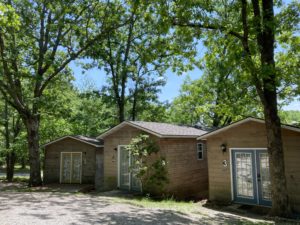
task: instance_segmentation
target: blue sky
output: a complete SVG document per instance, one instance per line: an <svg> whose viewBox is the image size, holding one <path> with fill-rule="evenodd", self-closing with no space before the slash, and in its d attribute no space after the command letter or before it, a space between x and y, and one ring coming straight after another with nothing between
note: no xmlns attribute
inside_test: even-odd
<svg viewBox="0 0 300 225"><path fill-rule="evenodd" d="M179 95L180 88L184 81L188 76L192 79L198 79L202 76L202 71L197 68L184 74L180 76L177 75L170 70L166 71L167 84L163 87L159 97L161 101L172 101L175 97ZM74 62L70 64L70 66L74 72L75 80L74 82L77 87L82 88L85 84L94 85L98 90L105 84L106 76L105 71L94 68L96 69L91 69L82 74L82 68ZM300 110L300 101L294 101L289 105L284 107L285 110Z"/></svg>
<svg viewBox="0 0 300 225"><path fill-rule="evenodd" d="M161 101L172 101L175 97L179 95L180 88L184 81L188 76L192 79L198 79L202 76L202 71L197 68L184 74L179 76L174 73L169 69L165 74L167 81L166 85L162 89L159 97ZM93 85L99 90L106 82L106 75L104 71L99 69L94 68L87 71L83 74L82 72L82 68L74 62L69 65L73 71L75 79L74 84L80 88L84 86L84 84Z"/></svg>
<svg viewBox="0 0 300 225"><path fill-rule="evenodd" d="M179 76L174 73L170 70L167 71L165 75L167 79L167 83L162 89L159 97L161 101L172 101L175 97L179 95L180 88L184 81L188 76L192 79L198 79L202 76L202 71L195 67L194 70L188 72L183 75ZM100 89L105 84L106 78L106 73L102 70L96 69L91 69L82 74L82 70L80 66L78 66L74 61L70 65L74 73L75 79L75 85L79 88L83 86L83 83L93 84L96 88ZM285 110L300 110L300 103L299 99L292 101L289 105L284 107ZM197 46L198 50L198 57L201 57L205 52L205 48L201 43ZM284 0L283 2L286 4L291 2L291 0Z"/></svg>

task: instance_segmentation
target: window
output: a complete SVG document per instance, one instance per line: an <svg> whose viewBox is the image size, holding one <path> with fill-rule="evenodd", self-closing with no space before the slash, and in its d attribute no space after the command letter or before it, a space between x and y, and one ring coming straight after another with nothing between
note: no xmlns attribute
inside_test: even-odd
<svg viewBox="0 0 300 225"><path fill-rule="evenodd" d="M198 143L197 146L197 159L199 160L203 160L204 150L204 144L202 143Z"/></svg>

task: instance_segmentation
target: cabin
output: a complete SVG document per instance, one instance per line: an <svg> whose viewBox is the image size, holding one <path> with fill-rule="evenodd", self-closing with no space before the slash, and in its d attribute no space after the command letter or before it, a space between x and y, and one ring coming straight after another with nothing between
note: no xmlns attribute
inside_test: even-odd
<svg viewBox="0 0 300 225"><path fill-rule="evenodd" d="M138 180L130 170L130 166L131 157L126 148L133 138L141 134L148 134L150 138L156 142L159 148L158 156L162 156L166 159L166 164L168 180L164 193L181 199L194 198L206 198L208 191L208 174L206 149L205 142L197 141L197 137L206 133L206 131L192 127L164 123L131 121L125 121L103 133L95 139L79 136L67 136L46 144L43 146L45 150L44 183L90 183L95 184L97 190L108 190L117 189L136 191L141 191L141 186Z"/></svg>
<svg viewBox="0 0 300 225"><path fill-rule="evenodd" d="M233 202L243 204L267 206L271 206L271 186L269 168L269 159L267 149L267 142L266 129L264 120L253 118L246 118L246 119L236 122L217 130L204 134L197 139L206 142L207 151L209 187L209 200L224 203L229 203ZM290 202L294 211L300 212L300 168L299 164L300 154L300 129L296 127L287 125L282 125L282 131L284 155L285 171Z"/></svg>
<svg viewBox="0 0 300 225"><path fill-rule="evenodd" d="M207 168L207 157L205 151L205 145L202 141L197 141L197 137L206 133L206 131L190 127L164 123L133 121L126 121L100 135L98 138L104 140L104 185L105 189L113 189L117 188L129 190L140 189L136 187L137 183L132 175L128 170L130 160L130 156L125 156L127 153L125 148L131 141L135 137L142 133L149 135L151 139L155 140L159 147L158 154L166 159L166 163L169 181L166 188L166 194L174 196L178 198L190 198L192 197L203 198L207 196L208 183Z"/></svg>
<svg viewBox="0 0 300 225"><path fill-rule="evenodd" d="M45 157L44 160L44 168L43 179L44 183L56 183L79 184L94 184L101 181L103 172L103 165L102 161L103 157L103 142L104 141L79 135L74 136L65 136L43 145Z"/></svg>

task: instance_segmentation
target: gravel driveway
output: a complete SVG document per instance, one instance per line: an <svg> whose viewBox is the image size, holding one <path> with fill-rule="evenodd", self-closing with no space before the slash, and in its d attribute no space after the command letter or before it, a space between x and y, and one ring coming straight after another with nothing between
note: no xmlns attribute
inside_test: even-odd
<svg viewBox="0 0 300 225"><path fill-rule="evenodd" d="M52 192L28 192L24 193L12 192L0 192L0 224L3 225L32 225L53 224L57 225L64 224L132 224L139 225L144 224L148 225L171 224L244 224L246 221L248 225L258 221L249 220L239 216L203 208L200 213L186 214L171 210L155 209L144 208L124 203L118 203L111 198L106 196L96 196L85 194L51 193Z"/></svg>

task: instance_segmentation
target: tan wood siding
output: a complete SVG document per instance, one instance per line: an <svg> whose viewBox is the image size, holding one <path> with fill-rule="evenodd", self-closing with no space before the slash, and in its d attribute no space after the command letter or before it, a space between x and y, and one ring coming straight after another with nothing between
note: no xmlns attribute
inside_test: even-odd
<svg viewBox="0 0 300 225"><path fill-rule="evenodd" d="M168 173L170 182L167 186L168 193L181 198L185 198L193 196L204 197L207 195L208 182L207 173L206 149L205 151L203 160L197 160L196 139L170 139L160 138L150 135L154 139L157 141L160 148L159 154L165 157L167 161ZM117 150L118 145L128 145L132 139L142 132L139 129L128 126L126 126L104 138L104 182L107 189L112 189L117 187Z"/></svg>
<svg viewBox="0 0 300 225"><path fill-rule="evenodd" d="M60 162L61 152L82 152L82 183L94 183L95 177L95 153L96 147L74 140L70 138L67 138L60 141L54 143L45 147L44 174L44 183L59 183L60 173Z"/></svg>
<svg viewBox="0 0 300 225"><path fill-rule="evenodd" d="M251 121L248 122L207 138L207 143L209 185L209 198L214 201L231 202L231 178L229 148L267 148L267 141L265 128L264 124ZM282 129L285 163L285 169L290 200L294 209L300 213L300 165L299 161L300 157L300 133L284 129ZM226 144L227 150L224 154L220 148L220 144ZM224 159L228 161L228 166L224 167L222 163Z"/></svg>

